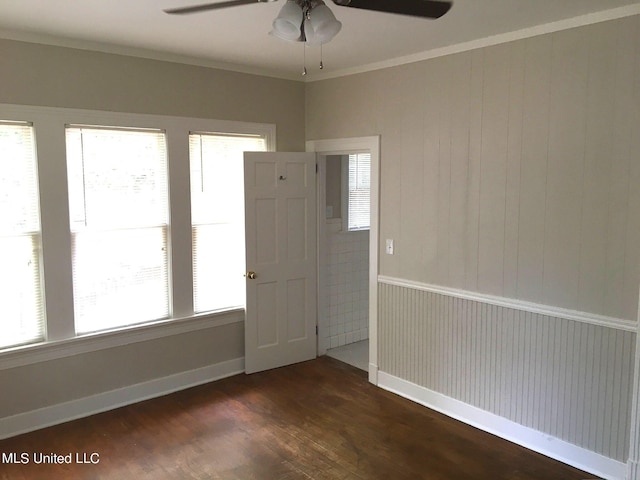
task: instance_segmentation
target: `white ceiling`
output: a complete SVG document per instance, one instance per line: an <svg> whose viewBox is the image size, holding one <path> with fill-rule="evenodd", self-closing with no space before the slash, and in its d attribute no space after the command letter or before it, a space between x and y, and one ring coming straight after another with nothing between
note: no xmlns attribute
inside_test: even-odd
<svg viewBox="0 0 640 480"><path fill-rule="evenodd" d="M271 23L285 2L261 3L182 16L165 14L162 9L205 3L211 0L53 0L0 0L0 37L208 65L301 80L304 47L300 44L285 42L269 35ZM323 47L325 70L320 72L317 67L320 55L319 47L306 48L306 57L309 73L307 80L353 72L428 56L430 51L456 51L453 46L484 39L483 43L492 43L491 37L528 29L528 34L554 30L553 22L559 22L561 27L640 13L640 0L455 0L452 9L441 19L431 20L339 7L327 1L334 14L343 24L343 29L331 42Z"/></svg>

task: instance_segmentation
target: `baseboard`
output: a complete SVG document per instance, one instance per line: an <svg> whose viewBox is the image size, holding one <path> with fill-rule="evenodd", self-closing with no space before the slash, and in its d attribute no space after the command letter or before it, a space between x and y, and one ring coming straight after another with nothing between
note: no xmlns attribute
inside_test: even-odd
<svg viewBox="0 0 640 480"><path fill-rule="evenodd" d="M499 416L381 371L377 373L379 387L394 393L477 428L554 459L608 480L624 480L627 472L626 464L572 444L539 431L521 425Z"/></svg>
<svg viewBox="0 0 640 480"><path fill-rule="evenodd" d="M58 404L0 419L0 440L77 419L168 394L244 372L244 358L238 358L227 361L149 381L64 403Z"/></svg>

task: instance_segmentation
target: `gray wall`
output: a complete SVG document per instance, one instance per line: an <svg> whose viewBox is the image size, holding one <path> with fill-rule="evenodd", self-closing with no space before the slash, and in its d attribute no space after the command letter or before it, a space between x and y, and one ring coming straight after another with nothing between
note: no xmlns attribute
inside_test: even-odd
<svg viewBox="0 0 640 480"><path fill-rule="evenodd" d="M277 149L283 151L304 151L304 83L188 65L103 53L20 42L0 39L0 70L1 74L0 103L90 109L132 113L156 114L277 124Z"/></svg>
<svg viewBox="0 0 640 480"><path fill-rule="evenodd" d="M381 135L380 273L388 277L585 312L633 322L637 319L640 276L640 54L640 17L635 16L382 70L311 83L306 93L307 139L318 139ZM622 329L510 311L480 302L461 304L413 288L380 286L379 298L379 370L624 462L628 452L630 390L635 334ZM395 239L395 255L384 255L385 238Z"/></svg>
<svg viewBox="0 0 640 480"><path fill-rule="evenodd" d="M227 325L81 354L4 370L0 370L0 384L12 394L0 396L0 417L11 416L125 387L239 358L244 357L244 325L240 322Z"/></svg>
<svg viewBox="0 0 640 480"><path fill-rule="evenodd" d="M386 275L632 320L636 319L640 273L640 164L637 160L640 142L638 51L640 19L636 16L403 66L309 84L307 91L307 139L335 138L381 134L380 237L395 239L395 256L381 254L380 271Z"/></svg>
<svg viewBox="0 0 640 480"><path fill-rule="evenodd" d="M0 40L0 103L74 108L269 123L277 124L277 149L304 151L304 83L138 58L4 40ZM237 323L88 353L6 369L0 364L0 385L12 394L0 396L0 418L211 365L244 356L243 315L239 313ZM42 160L47 158L46 152L39 152Z"/></svg>

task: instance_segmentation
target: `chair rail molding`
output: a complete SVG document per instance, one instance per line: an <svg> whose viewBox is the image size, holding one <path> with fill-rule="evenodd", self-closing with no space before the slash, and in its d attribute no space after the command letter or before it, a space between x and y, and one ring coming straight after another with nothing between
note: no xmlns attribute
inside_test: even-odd
<svg viewBox="0 0 640 480"><path fill-rule="evenodd" d="M474 301L507 308L549 316L631 332L637 332L639 323L635 320L630 320L612 317L547 305L524 301L516 299L491 295L414 281L379 275L378 279L379 283L397 286L434 293L451 297Z"/></svg>

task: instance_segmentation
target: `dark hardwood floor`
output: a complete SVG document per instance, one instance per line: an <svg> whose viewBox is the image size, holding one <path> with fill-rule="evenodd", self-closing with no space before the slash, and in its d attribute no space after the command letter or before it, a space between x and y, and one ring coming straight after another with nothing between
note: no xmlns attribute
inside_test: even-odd
<svg viewBox="0 0 640 480"><path fill-rule="evenodd" d="M205 479L261 480L280 479L430 479L476 479L499 480L586 479L592 476L468 426L368 384L365 372L328 357L250 376L241 375L43 430L0 441L0 454L28 454L29 464L0 463L0 480L39 479L112 479L116 480ZM33 464L34 455L72 453L72 464ZM92 453L99 454L99 464L76 463L76 458L90 462Z"/></svg>

